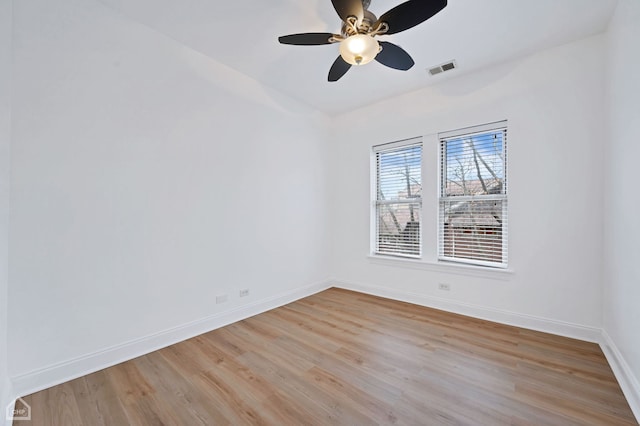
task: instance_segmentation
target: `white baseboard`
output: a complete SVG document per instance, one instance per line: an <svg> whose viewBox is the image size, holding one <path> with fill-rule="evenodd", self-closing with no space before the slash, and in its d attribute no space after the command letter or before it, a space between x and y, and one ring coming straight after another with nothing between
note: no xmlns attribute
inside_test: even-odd
<svg viewBox="0 0 640 426"><path fill-rule="evenodd" d="M332 287L330 281L325 281L289 291L224 312L219 313L205 318L111 347L23 374L12 377L13 391L14 395L24 396L112 366L216 329L292 302Z"/></svg>
<svg viewBox="0 0 640 426"><path fill-rule="evenodd" d="M602 340L600 345L609 363L635 416L637 421L640 422L640 383L614 342L609 335L606 330L602 330Z"/></svg>
<svg viewBox="0 0 640 426"><path fill-rule="evenodd" d="M495 322L558 335L596 343L601 342L601 329L524 314L460 302L452 300L403 291L374 285L334 280L332 282L334 287L345 289L415 304L477 318Z"/></svg>

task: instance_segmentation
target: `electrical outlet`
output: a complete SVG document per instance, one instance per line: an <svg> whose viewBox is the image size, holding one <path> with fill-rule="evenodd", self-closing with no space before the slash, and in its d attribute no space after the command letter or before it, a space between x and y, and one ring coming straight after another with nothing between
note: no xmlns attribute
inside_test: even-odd
<svg viewBox="0 0 640 426"><path fill-rule="evenodd" d="M228 299L228 295L226 294L222 294L224 295L220 295L216 296L216 304L218 304L226 302Z"/></svg>
<svg viewBox="0 0 640 426"><path fill-rule="evenodd" d="M439 290L446 291L450 291L451 289L451 288L450 284L444 283L439 283Z"/></svg>
<svg viewBox="0 0 640 426"><path fill-rule="evenodd" d="M249 295L249 289L241 289L239 292L239 296L241 297L245 297Z"/></svg>

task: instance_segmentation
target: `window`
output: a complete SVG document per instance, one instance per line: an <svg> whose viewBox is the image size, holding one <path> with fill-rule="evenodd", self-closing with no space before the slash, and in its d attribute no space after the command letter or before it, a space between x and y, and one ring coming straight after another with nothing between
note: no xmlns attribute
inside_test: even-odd
<svg viewBox="0 0 640 426"><path fill-rule="evenodd" d="M507 267L507 181L506 176L507 134L506 121L438 135L440 143L439 237L438 252L439 259L489 266Z"/></svg>
<svg viewBox="0 0 640 426"><path fill-rule="evenodd" d="M422 181L421 177L422 149L422 140L413 140L377 146L373 149L375 165L375 193L373 207L375 217L373 223L375 223L374 253L379 254L418 258L421 254L421 232L420 228L422 201Z"/></svg>

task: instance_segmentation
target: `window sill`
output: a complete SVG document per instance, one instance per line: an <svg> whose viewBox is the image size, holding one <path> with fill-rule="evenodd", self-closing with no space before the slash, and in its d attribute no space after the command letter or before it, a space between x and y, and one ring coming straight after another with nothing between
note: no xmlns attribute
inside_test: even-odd
<svg viewBox="0 0 640 426"><path fill-rule="evenodd" d="M428 261L416 259L377 255L369 255L368 259L370 263L380 265L432 271L436 272L452 274L504 280L509 280L514 273L514 271L510 269L494 268L481 266L469 265L460 263L440 261Z"/></svg>

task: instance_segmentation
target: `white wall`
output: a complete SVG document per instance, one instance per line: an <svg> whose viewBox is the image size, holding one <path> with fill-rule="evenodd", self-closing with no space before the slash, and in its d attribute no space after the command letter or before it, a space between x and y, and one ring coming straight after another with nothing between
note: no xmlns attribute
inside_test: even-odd
<svg viewBox="0 0 640 426"><path fill-rule="evenodd" d="M8 239L9 201L10 149L11 127L11 68L12 0L0 0L0 411L0 419L4 419L4 409L9 403L11 396L11 389L7 366L7 326L8 318L7 314L8 304L7 298L8 294Z"/></svg>
<svg viewBox="0 0 640 426"><path fill-rule="evenodd" d="M14 89L11 199L9 360L11 377L19 378L75 359L259 301L265 301L302 287L325 281L327 268L325 172L326 118L273 92L234 71L112 11L95 0L29 0L14 4ZM216 306L215 295L228 293L230 301ZM239 299L238 290L250 288L250 297Z"/></svg>
<svg viewBox="0 0 640 426"><path fill-rule="evenodd" d="M640 224L638 220L640 209L640 199L638 195L638 159L640 155L640 144L637 139L640 132L640 41L640 0L620 0L608 33L608 57L607 94L608 98L607 157L605 196L605 257L604 328L617 352L618 358L626 377L627 396L635 410L636 416L640 419L640 246Z"/></svg>
<svg viewBox="0 0 640 426"><path fill-rule="evenodd" d="M332 170L334 242L333 259L335 277L343 286L493 319L593 340L597 339L601 323L602 231L602 167L604 48L604 36L597 36L536 54L518 61L499 65L343 115L336 120ZM502 120L508 118L509 170L509 268L513 273L476 273L461 269L432 266L407 268L374 262L367 258L369 251L370 150L372 145ZM432 136L425 139L426 173L430 178L424 181L423 220L427 250L426 260L435 261L437 198L437 140ZM449 293L437 289L440 281L452 285Z"/></svg>

